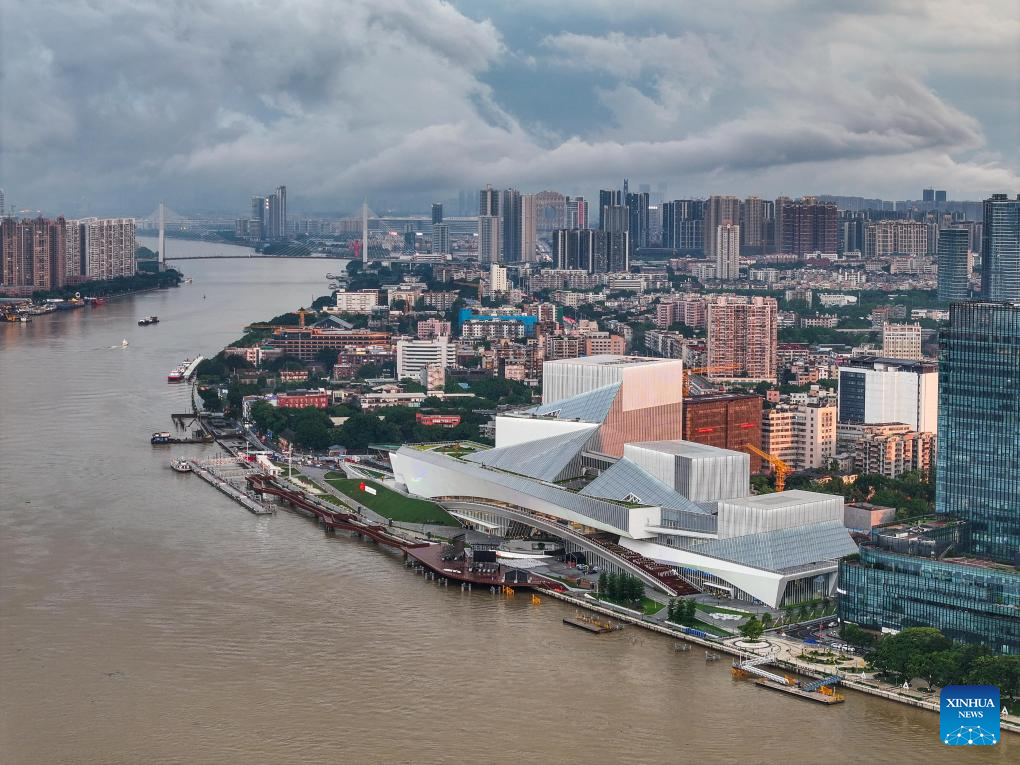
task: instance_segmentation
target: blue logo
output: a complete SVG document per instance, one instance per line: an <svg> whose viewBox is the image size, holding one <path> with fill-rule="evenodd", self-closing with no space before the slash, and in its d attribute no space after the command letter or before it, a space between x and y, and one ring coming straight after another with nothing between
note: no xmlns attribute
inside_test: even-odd
<svg viewBox="0 0 1020 765"><path fill-rule="evenodd" d="M951 685L942 689L940 695L940 738L945 745L993 745L999 742L1000 734L1000 693L997 687L989 685Z"/></svg>

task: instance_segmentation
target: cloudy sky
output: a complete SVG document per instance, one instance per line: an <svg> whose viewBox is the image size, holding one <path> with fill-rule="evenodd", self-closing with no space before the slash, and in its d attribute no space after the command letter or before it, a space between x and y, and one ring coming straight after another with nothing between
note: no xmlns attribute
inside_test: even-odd
<svg viewBox="0 0 1020 765"><path fill-rule="evenodd" d="M587 194L605 184L665 184L670 197L723 193L797 196L814 192L916 199L924 185L948 189L951 198L980 198L994 191L1020 192L1020 4L1015 0L740 0L724 4L682 0L516 0L510 3L456 0L0 0L0 186L17 206L54 212L145 215L162 196L174 209L242 211L250 195L286 183L293 209L348 211L366 195L374 208L424 209L427 202L486 184Z"/></svg>

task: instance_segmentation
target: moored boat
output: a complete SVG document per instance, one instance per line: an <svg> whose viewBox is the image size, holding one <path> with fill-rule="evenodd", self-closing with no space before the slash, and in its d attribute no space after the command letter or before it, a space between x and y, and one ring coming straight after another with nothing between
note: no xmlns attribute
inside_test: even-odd
<svg viewBox="0 0 1020 765"><path fill-rule="evenodd" d="M168 382L172 383L186 381L190 380L194 375L199 364L205 359L200 355L192 359L186 359L174 369L168 373Z"/></svg>
<svg viewBox="0 0 1020 765"><path fill-rule="evenodd" d="M188 460L181 458L176 458L171 461L170 465L173 470L179 473L186 473L192 471L192 465Z"/></svg>

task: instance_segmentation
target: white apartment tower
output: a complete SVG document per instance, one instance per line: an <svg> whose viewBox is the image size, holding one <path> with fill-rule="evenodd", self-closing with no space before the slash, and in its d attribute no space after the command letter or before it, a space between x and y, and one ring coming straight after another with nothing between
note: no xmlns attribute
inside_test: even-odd
<svg viewBox="0 0 1020 765"><path fill-rule="evenodd" d="M423 370L431 366L437 366L443 368L455 365L456 359L456 346L450 343L450 338L446 336L441 336L431 340L422 340L403 338L397 341L396 348L396 372L398 380L406 378L419 379Z"/></svg>
<svg viewBox="0 0 1020 765"><path fill-rule="evenodd" d="M717 226L715 240L715 250L716 278L720 280L731 280L739 278L740 226L730 223L725 223Z"/></svg>

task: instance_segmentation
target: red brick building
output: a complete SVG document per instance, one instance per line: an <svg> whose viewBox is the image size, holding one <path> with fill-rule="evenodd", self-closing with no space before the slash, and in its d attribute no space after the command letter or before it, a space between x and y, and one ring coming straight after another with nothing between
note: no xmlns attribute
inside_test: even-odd
<svg viewBox="0 0 1020 765"><path fill-rule="evenodd" d="M277 397L278 406L281 408L299 408L314 407L320 409L326 409L329 404L329 394L325 392L309 391L295 391L288 393L280 393Z"/></svg>
<svg viewBox="0 0 1020 765"><path fill-rule="evenodd" d="M425 414L418 412L416 415L416 421L420 424L428 426L433 426L437 425L449 428L457 427L461 422L461 415Z"/></svg>
<svg viewBox="0 0 1020 765"><path fill-rule="evenodd" d="M749 443L761 449L762 398L756 395L744 394L709 394L685 398L683 404L683 436L685 440L742 452L742 445ZM751 473L758 473L761 469L761 459L752 454L750 460Z"/></svg>

